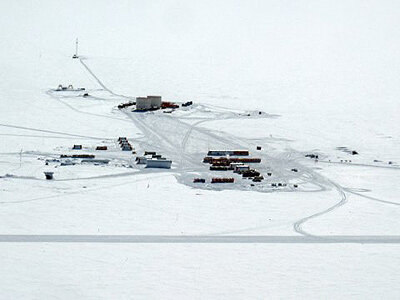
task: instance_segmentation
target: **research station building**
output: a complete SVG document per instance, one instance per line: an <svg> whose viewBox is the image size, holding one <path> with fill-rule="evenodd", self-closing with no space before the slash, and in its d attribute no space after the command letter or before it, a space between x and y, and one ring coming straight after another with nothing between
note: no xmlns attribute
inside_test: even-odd
<svg viewBox="0 0 400 300"><path fill-rule="evenodd" d="M161 96L149 96L145 97L137 97L136 100L136 109L139 110L144 110L157 109L161 108L162 101Z"/></svg>

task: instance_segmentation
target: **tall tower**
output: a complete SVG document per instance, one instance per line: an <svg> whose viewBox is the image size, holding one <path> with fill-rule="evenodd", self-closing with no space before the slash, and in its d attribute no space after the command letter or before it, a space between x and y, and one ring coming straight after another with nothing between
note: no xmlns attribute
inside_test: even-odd
<svg viewBox="0 0 400 300"><path fill-rule="evenodd" d="M76 51L74 55L73 54L73 58L78 58L79 57L78 54L78 38L76 38Z"/></svg>

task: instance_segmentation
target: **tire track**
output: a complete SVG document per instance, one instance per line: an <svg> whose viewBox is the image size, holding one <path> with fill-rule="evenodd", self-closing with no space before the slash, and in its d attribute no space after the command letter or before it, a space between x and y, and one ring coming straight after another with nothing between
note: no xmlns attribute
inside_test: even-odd
<svg viewBox="0 0 400 300"><path fill-rule="evenodd" d="M80 63L84 66L84 67L93 77L102 88L111 94L115 96L124 98L132 100L132 99L136 99L133 97L129 97L121 94L117 94L115 93L104 85L103 83L92 71L83 61L82 58L79 58Z"/></svg>
<svg viewBox="0 0 400 300"><path fill-rule="evenodd" d="M5 127L19 129L46 133L62 135L67 136L84 138L91 139L101 140L108 139L108 138L95 137L68 133L56 131L47 130L43 129L39 129L35 128L27 127L20 126L7 124L0 124L0 126Z"/></svg>
<svg viewBox="0 0 400 300"><path fill-rule="evenodd" d="M302 235L307 236L315 236L305 231L302 227L304 223L310 220L321 216L333 211L334 210L344 205L347 201L347 196L343 189L340 186L333 182L330 183L335 187L339 194L341 198L339 202L338 202L334 205L324 210L311 215L303 218L297 221L293 224L293 227L294 231Z"/></svg>

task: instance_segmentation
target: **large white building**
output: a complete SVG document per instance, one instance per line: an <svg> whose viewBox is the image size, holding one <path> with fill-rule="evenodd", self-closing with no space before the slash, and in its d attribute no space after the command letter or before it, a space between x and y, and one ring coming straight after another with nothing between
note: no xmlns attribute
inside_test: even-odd
<svg viewBox="0 0 400 300"><path fill-rule="evenodd" d="M145 97L137 97L136 100L136 109L139 110L159 109L161 107L162 99L161 101L161 96L149 96Z"/></svg>
<svg viewBox="0 0 400 300"><path fill-rule="evenodd" d="M139 110L147 110L151 108L151 103L148 99L147 97L137 97L136 100L136 109Z"/></svg>
<svg viewBox="0 0 400 300"><path fill-rule="evenodd" d="M162 100L161 101L161 96L147 96L147 99L149 99L152 108L157 108L158 110L161 106Z"/></svg>

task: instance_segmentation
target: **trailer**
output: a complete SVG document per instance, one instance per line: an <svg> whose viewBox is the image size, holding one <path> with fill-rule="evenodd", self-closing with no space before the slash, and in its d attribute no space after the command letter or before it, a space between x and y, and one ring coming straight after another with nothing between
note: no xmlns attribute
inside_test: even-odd
<svg viewBox="0 0 400 300"><path fill-rule="evenodd" d="M172 164L172 162L171 160L163 159L165 160L159 159L147 159L146 162L146 168L159 168L170 169Z"/></svg>
<svg viewBox="0 0 400 300"><path fill-rule="evenodd" d="M106 159L82 159L81 163L83 164L88 163L98 165L104 165L108 164L110 160Z"/></svg>
<svg viewBox="0 0 400 300"><path fill-rule="evenodd" d="M97 145L96 150L107 150L108 149L107 146L98 146Z"/></svg>
<svg viewBox="0 0 400 300"><path fill-rule="evenodd" d="M193 183L205 183L205 179L203 178L194 178L193 181Z"/></svg>
<svg viewBox="0 0 400 300"><path fill-rule="evenodd" d="M211 183L234 183L234 178L212 178Z"/></svg>
<svg viewBox="0 0 400 300"><path fill-rule="evenodd" d="M228 171L229 169L229 167L227 166L216 166L212 165L211 167L210 165L210 170L213 171Z"/></svg>
<svg viewBox="0 0 400 300"><path fill-rule="evenodd" d="M247 158L229 157L230 158L224 157L215 158L208 156L203 159L204 164L205 163L208 163L213 164L226 162L229 166L229 163L260 163L262 159L258 158L254 158L246 157Z"/></svg>
<svg viewBox="0 0 400 300"><path fill-rule="evenodd" d="M154 151L146 151L145 150L144 155L156 155L156 152Z"/></svg>
<svg viewBox="0 0 400 300"><path fill-rule="evenodd" d="M234 170L235 173L241 172L245 171L250 170L250 166L248 165L240 164L242 165L235 165Z"/></svg>
<svg viewBox="0 0 400 300"><path fill-rule="evenodd" d="M87 154L80 154L68 155L62 154L61 153L60 158L73 158L80 159L80 158L84 159L88 159L95 158L95 155Z"/></svg>
<svg viewBox="0 0 400 300"><path fill-rule="evenodd" d="M143 156L139 157L136 157L137 164L146 164L147 162L147 157Z"/></svg>
<svg viewBox="0 0 400 300"><path fill-rule="evenodd" d="M257 170L249 169L251 170L247 170L240 172L242 174L243 178L248 178L253 177L260 176L260 172L256 171Z"/></svg>
<svg viewBox="0 0 400 300"><path fill-rule="evenodd" d="M179 108L179 105L176 104L172 102L162 102L161 104L161 108L164 109L169 108L174 109Z"/></svg>
<svg viewBox="0 0 400 300"><path fill-rule="evenodd" d="M247 156L249 155L249 151L247 150L209 150L207 155L210 156L225 156L229 155L236 156Z"/></svg>

